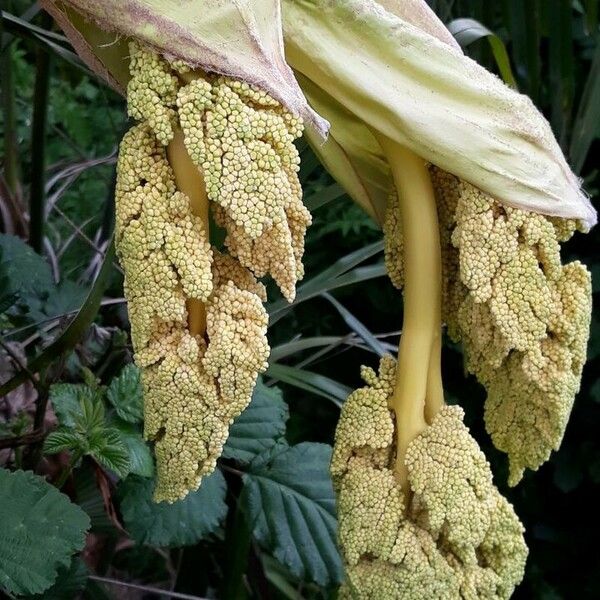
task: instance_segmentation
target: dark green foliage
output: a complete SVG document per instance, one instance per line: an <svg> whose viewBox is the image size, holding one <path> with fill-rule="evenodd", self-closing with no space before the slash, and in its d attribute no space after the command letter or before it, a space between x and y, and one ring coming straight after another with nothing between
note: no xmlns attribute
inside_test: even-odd
<svg viewBox="0 0 600 600"><path fill-rule="evenodd" d="M1 212L0 257L0 335L4 343L25 342L22 355L40 376L41 398L47 388L58 423L45 419L47 453L36 468L48 470L48 481L62 488L81 510L43 479L18 470L29 458L29 446L0 450L0 475L0 586L7 589L5 552L21 552L28 571L13 574L12 591L33 593L50 587L37 597L75 599L86 584L87 570L75 553L83 546L83 532L91 521L90 554L97 558L89 572L114 579L211 598L329 599L342 574L335 544L333 496L326 469L340 406L348 390L359 385L359 364L376 365L379 353L396 345L401 322L401 297L385 277L380 232L331 179L302 139L301 179L314 220L306 241L306 275L291 306L269 287L271 368L256 388L251 404L233 424L218 470L182 503L153 505L154 469L151 448L142 438L143 415L139 374L131 359L121 277L109 255L104 280L84 304L110 237L115 150L126 120L123 100L89 73L63 39L33 34L29 26L43 24L31 0L5 0L1 8L13 15L2 42L11 69L15 123L0 118L2 148L16 147L16 161L0 156L2 176L20 175L20 207L26 206L31 178L31 130L36 50L41 47L52 53L45 156L47 246L42 257L28 248L26 228ZM482 422L484 391L472 378L465 378L459 348L445 346L443 366L448 401L466 407L466 421L492 463L498 483L526 525L530 554L525 579L513 597L550 600L562 598L593 599L600 598L597 499L600 494L600 320L596 309L583 382L562 447L537 473L530 473L516 490L505 489L506 461L491 445ZM599 190L600 58L597 0L501 0L429 0L443 20L474 19L461 33L466 53L508 80L511 70L521 92L528 93L550 121L567 156L595 199ZM31 433L35 416L31 393L20 390L7 402L0 397L0 438ZM596 229L587 236L577 235L565 248L564 259L582 259L592 270L596 297L600 291L599 233ZM6 542L5 533L25 513L35 535L23 546ZM73 335L59 348L51 345L83 304L86 312ZM89 581L82 597L110 598L126 590ZM15 362L0 349L1 382ZM53 537L41 519L64 524ZM32 506L33 493L49 504ZM6 71L0 72L0 86L5 90Z"/></svg>
<svg viewBox="0 0 600 600"><path fill-rule="evenodd" d="M139 370L135 365L131 364L123 368L118 377L114 378L108 388L106 396L115 409L119 417L124 420L131 423L138 423L142 421L143 417L143 410L142 389Z"/></svg>
<svg viewBox="0 0 600 600"><path fill-rule="evenodd" d="M101 390L92 388L86 385L67 385L61 385L58 392L54 392L51 399L59 420L59 427L48 435L44 444L44 453L54 454L64 451L71 451L73 463L83 456L89 455L106 468L114 472L121 477L125 477L132 469L132 463L138 470L147 471L149 467L143 463L144 459L136 445L135 439L126 443L125 437L131 438L133 433L111 426L107 420ZM135 455L135 464L130 457L132 444ZM139 444L145 445L138 432Z"/></svg>
<svg viewBox="0 0 600 600"><path fill-rule="evenodd" d="M222 522L227 512L225 501L226 486L224 477L218 470L211 475L204 478L199 489L187 495L185 499L170 504L165 502L155 503L152 498L155 485L154 480L131 476L119 487L120 504L126 528L131 537L139 543L160 546L183 546L196 543L208 535L215 532Z"/></svg>
<svg viewBox="0 0 600 600"><path fill-rule="evenodd" d="M285 435L286 424L289 414L287 406L283 400L281 392L278 388L272 388L266 387L260 378L253 393L252 399L249 405L234 422L230 429L230 433L222 454L223 458L233 459L239 463L246 464L260 453L273 447L279 439Z"/></svg>
<svg viewBox="0 0 600 600"><path fill-rule="evenodd" d="M0 590L19 595L43 592L53 584L60 566L69 568L72 554L84 546L85 533L89 526L89 518L79 507L71 503L68 498L42 478L30 472L17 471L12 473L0 468Z"/></svg>
<svg viewBox="0 0 600 600"><path fill-rule="evenodd" d="M47 590L42 594L32 597L36 600L71 600L76 597L86 587L89 571L87 567L81 558L75 557L68 568L62 566L58 569L55 583Z"/></svg>
<svg viewBox="0 0 600 600"><path fill-rule="evenodd" d="M292 447L282 443L255 458L244 475L244 488L241 498L243 507L256 539L296 576L301 579L312 581L324 586L339 583L342 579L342 566L336 544L337 524L335 513L335 497L329 475L329 464L331 457L331 447L323 444L305 442Z"/></svg>

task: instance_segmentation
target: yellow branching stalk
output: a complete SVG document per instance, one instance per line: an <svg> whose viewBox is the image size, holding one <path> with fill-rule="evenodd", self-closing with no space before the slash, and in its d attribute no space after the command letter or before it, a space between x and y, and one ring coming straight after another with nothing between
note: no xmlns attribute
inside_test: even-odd
<svg viewBox="0 0 600 600"><path fill-rule="evenodd" d="M116 202L117 220L116 247L125 271L125 281L136 361L141 368L145 402L145 436L155 442L158 478L155 500L175 501L199 486L202 477L213 470L227 437L229 425L248 403L258 374L266 369L269 351L266 335L268 317L262 303L266 298L264 287L255 276L273 275L288 298L293 298L296 282L302 275L303 236L311 218L302 204L297 174L299 160L293 141L302 132L302 123L266 93L236 80L194 71L180 61L170 61L136 43L130 43L130 79L128 87L128 109L131 116L141 121L125 135L120 148ZM220 224L226 228L230 256L221 253L208 242L211 203ZM283 274L277 269L279 262L290 267ZM250 245L251 252L240 251Z"/></svg>
<svg viewBox="0 0 600 600"><path fill-rule="evenodd" d="M401 485L406 486L407 478L405 459L406 450L415 437L426 428L425 412L426 400L432 397L428 392L429 384L437 388L435 371L437 367L437 377L441 382L440 361L430 363L437 355L436 351L441 329L441 254L435 197L426 163L410 151L380 135L379 141L389 160L397 190L397 201L392 204L399 214L389 216L402 226L395 231L388 231L388 235L397 236L401 232L403 242L402 255L404 290L404 318L398 356L395 385L391 403L396 415L397 448L396 471Z"/></svg>

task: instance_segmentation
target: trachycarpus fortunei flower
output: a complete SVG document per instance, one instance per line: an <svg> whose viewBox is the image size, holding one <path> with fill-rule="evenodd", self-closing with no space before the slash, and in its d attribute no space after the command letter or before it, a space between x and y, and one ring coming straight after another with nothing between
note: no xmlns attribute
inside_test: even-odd
<svg viewBox="0 0 600 600"><path fill-rule="evenodd" d="M303 117L322 128L323 122L309 109L282 55L280 27L264 27L267 19L279 20L277 2L240 5L224 2L197 10L197 5L154 2L74 2L46 4L86 60L127 96L129 115L138 121L122 139L117 170L115 245L123 268L136 363L141 367L144 390L146 438L154 441L158 475L155 500L175 501L198 487L203 476L212 472L228 435L229 425L249 402L258 374L265 370L268 360L266 290L256 277L271 275L288 301L294 299L296 282L303 277L304 234L312 218L304 206L297 174L299 159L293 141L303 133ZM223 250L210 245L211 210L214 222L226 231ZM122 18L113 22L111 15L118 13Z"/></svg>
<svg viewBox="0 0 600 600"><path fill-rule="evenodd" d="M146 369L146 429L156 443L159 472L158 498L173 500L197 485L202 474L211 471L227 434L227 424L246 404L255 377L266 361L264 290L254 277L271 273L288 299L301 272L302 236L308 220L293 173L296 161L291 140L300 134L300 116L308 126L306 135L324 164L359 204L384 226L387 271L404 294L404 322L397 363L386 356L378 372L364 370L367 387L352 394L342 412L331 471L339 493L340 539L350 582L341 593L359 598L507 598L522 576L526 551L518 518L492 484L489 466L462 421L461 409L445 406L440 370L442 321L454 339L463 343L468 367L487 388L486 423L495 445L509 454L511 485L519 481L524 468L537 468L560 443L583 367L591 307L589 274L579 262L561 265L558 243L596 223L595 213L563 156L546 121L528 101L465 56L425 3L419 0L283 0L283 39L301 91L283 57L278 2L219 2L201 6L154 0L69 0L61 2L44 1L83 57L118 89L125 90L124 58L132 55L128 110L140 122L122 144L117 216L119 251L130 278L144 277L144 261L159 271L144 283L128 286L137 359ZM229 256L209 248L207 201L214 202L216 221L227 228ZM256 172L269 172L267 188L283 185L282 199L256 188ZM149 281L158 281L170 300L157 307ZM174 432L189 429L190 435L165 444L171 423ZM223 402L223 398L236 393L241 376L243 401ZM179 395L187 399L179 406L161 400ZM268 148L256 131L269 131ZM309 108L302 93L331 128Z"/></svg>
<svg viewBox="0 0 600 600"><path fill-rule="evenodd" d="M344 593L357 598L507 598L522 576L526 553L520 525L509 504L499 498L457 409L445 406L440 370L441 325L444 321L452 338L463 343L467 366L489 390L485 410L486 425L496 446L509 454L511 486L518 482L525 468L535 469L560 445L585 360L591 308L590 275L580 262L561 265L559 243L595 224L596 214L565 160L549 126L527 98L520 95L464 55L423 1L359 0L337 1L283 0L285 54L312 106L332 124L324 145L310 130L306 132L317 155L353 198L384 226L386 263L392 282L404 291L404 318L397 365L384 359L379 372L365 371L366 388L356 391L343 406L331 471L339 494L341 548L347 564L348 586ZM482 504L471 503L459 489L468 482L489 482L476 493ZM463 510L457 519L456 497L462 497ZM387 518L393 520L386 526L374 525Z"/></svg>

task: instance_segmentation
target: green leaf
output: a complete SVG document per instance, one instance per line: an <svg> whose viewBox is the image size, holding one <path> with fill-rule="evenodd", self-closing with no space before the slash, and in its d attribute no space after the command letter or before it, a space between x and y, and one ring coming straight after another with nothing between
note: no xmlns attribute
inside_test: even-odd
<svg viewBox="0 0 600 600"><path fill-rule="evenodd" d="M378 241L350 253L339 259L332 265L328 267L315 276L298 287L295 300L289 304L284 298L267 305L267 310L270 316L270 327L295 306L304 301L341 286L386 274L384 265L375 273L369 273L366 277L360 278L343 279L348 275L360 271L353 268L383 251L383 241ZM362 269L371 269L375 265L370 265Z"/></svg>
<svg viewBox="0 0 600 600"><path fill-rule="evenodd" d="M112 425L118 432L122 442L128 454L129 462L129 472L142 477L152 477L154 474L154 464L151 449L145 441L138 427L121 419L116 418L111 421Z"/></svg>
<svg viewBox="0 0 600 600"><path fill-rule="evenodd" d="M339 184L335 183L315 192L308 197L304 199L304 203L311 213L325 205L346 195L345 191Z"/></svg>
<svg viewBox="0 0 600 600"><path fill-rule="evenodd" d="M283 401L281 392L278 388L268 387L259 379L254 390L251 402L248 406L234 422L230 428L230 433L222 454L223 458L230 458L242 463L248 463L257 455L275 445L278 439L285 434L286 424L289 414L287 404Z"/></svg>
<svg viewBox="0 0 600 600"><path fill-rule="evenodd" d="M33 251L30 246L16 236L0 234L0 275L5 276L3 294L14 293L22 299L26 300L29 295L39 296L50 291L54 286L51 270L44 258Z"/></svg>
<svg viewBox="0 0 600 600"><path fill-rule="evenodd" d="M115 533L115 526L107 513L105 503L99 488L96 474L97 466L92 460L83 460L80 467L75 471L73 477L76 495L76 502L90 518L91 526L91 532L112 535Z"/></svg>
<svg viewBox="0 0 600 600"><path fill-rule="evenodd" d="M512 71L508 54L505 45L499 37L481 23L473 19L467 18L454 19L447 26L449 30L461 46L465 47L482 38L486 38L488 41L503 81L517 90L517 84Z"/></svg>
<svg viewBox="0 0 600 600"><path fill-rule="evenodd" d="M118 488L121 511L127 531L136 542L146 544L160 546L181 546L194 544L215 531L221 524L227 513L227 507L225 503L226 481L219 470L204 478L199 489L188 494L184 499L170 504L165 502L155 503L152 498L155 485L154 480L130 475Z"/></svg>
<svg viewBox="0 0 600 600"><path fill-rule="evenodd" d="M322 296L330 302L336 309L345 322L375 353L381 357L387 353L385 348L382 344L361 321L332 296L328 293L323 293Z"/></svg>
<svg viewBox="0 0 600 600"><path fill-rule="evenodd" d="M123 368L119 376L113 379L110 384L107 391L107 397L113 406L121 419L133 423L137 423L143 421L143 405L142 388L139 369L133 364L129 364Z"/></svg>
<svg viewBox="0 0 600 600"><path fill-rule="evenodd" d="M72 555L84 547L85 533L90 524L88 516L77 506L42 478L30 472L11 472L0 468L0 588L11 594L19 595L41 593L50 587L56 579L59 566L69 567Z"/></svg>
<svg viewBox="0 0 600 600"><path fill-rule="evenodd" d="M335 497L329 474L331 447L323 444L305 442L292 447L282 444L254 459L244 477L244 489L240 500L253 527L253 533L257 540L297 577L324 585L339 583L343 577L342 566L336 543Z"/></svg>
<svg viewBox="0 0 600 600"><path fill-rule="evenodd" d="M115 428L102 428L90 434L89 443L90 447L88 453L99 463L104 467L109 469L115 473L121 478L125 478L130 472L130 462L129 453L126 446L121 438L120 432Z"/></svg>
<svg viewBox="0 0 600 600"><path fill-rule="evenodd" d="M95 317L100 306L102 295L113 267L113 261L115 254L114 245L111 241L105 253L100 271L90 289L85 301L75 317L57 338L28 363L29 371L36 373L73 348L82 338ZM0 398L17 387L26 380L28 376L26 372L22 370L0 386Z"/></svg>
<svg viewBox="0 0 600 600"><path fill-rule="evenodd" d="M69 600L79 597L79 593L85 588L89 572L87 567L80 557L75 557L71 562L70 568L59 567L56 581L53 586L42 594L31 597L30 600Z"/></svg>
<svg viewBox="0 0 600 600"><path fill-rule="evenodd" d="M81 445L81 436L69 429L65 428L61 428L50 433L47 437L44 443L44 454L55 454L67 450L71 450L80 449Z"/></svg>
<svg viewBox="0 0 600 600"><path fill-rule="evenodd" d="M592 143L600 133L600 43L597 43L592 63L590 67L576 117L573 124L573 129L570 147L570 156L576 173L580 173L587 157Z"/></svg>
<svg viewBox="0 0 600 600"><path fill-rule="evenodd" d="M266 374L276 379L298 388L315 394L323 397L333 402L336 406L340 407L352 391L349 387L325 376L297 367L272 363L267 369Z"/></svg>
<svg viewBox="0 0 600 600"><path fill-rule="evenodd" d="M60 425L67 427L73 427L77 419L82 414L81 401L86 399L91 400L95 398L97 394L94 390L83 384L77 384L61 383L50 386L49 398Z"/></svg>

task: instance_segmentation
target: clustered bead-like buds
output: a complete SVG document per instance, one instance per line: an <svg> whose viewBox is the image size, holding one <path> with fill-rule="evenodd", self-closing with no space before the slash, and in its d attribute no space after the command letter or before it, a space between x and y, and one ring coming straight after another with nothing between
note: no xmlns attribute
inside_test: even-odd
<svg viewBox="0 0 600 600"><path fill-rule="evenodd" d="M437 194L441 226L446 242L444 246L445 284L444 317L451 337L464 345L467 369L476 376L488 391L485 409L486 426L496 447L508 454L510 466L509 483L514 486L521 478L525 468L537 469L561 443L575 397L578 391L585 358L591 315L591 277L585 266L578 261L562 265L560 254L560 243L570 238L578 225L575 221L546 216L501 204L473 186L433 167L431 172Z"/></svg>
<svg viewBox="0 0 600 600"><path fill-rule="evenodd" d="M125 284L136 362L141 367L144 392L146 437L154 441L158 475L155 500L175 501L199 486L202 477L213 471L228 435L229 425L249 402L258 374L266 370L269 348L266 337L268 317L263 305L267 292L256 276L273 275L288 298L293 298L296 282L302 275L303 236L311 218L302 203L297 174L299 158L293 142L302 130L302 123L267 94L244 83L220 76L196 75L181 61L170 62L137 43L131 43L130 81L128 88L128 114L141 121L124 136L120 149L116 195L116 246L125 274ZM202 217L195 215L189 197L179 190L167 149L179 128L183 131L186 150L206 182L208 199L215 202L216 219L227 229L228 256L211 247ZM190 301L201 301L206 317L206 335L189 330Z"/></svg>
<svg viewBox="0 0 600 600"><path fill-rule="evenodd" d="M516 584L522 579L527 552L522 527L511 506L499 493L493 484L489 464L462 421L464 411L458 406L444 406L430 425L408 445L405 461L408 468L410 490L402 490L394 473L395 455L395 416L389 405L393 392L396 363L389 355L381 360L378 376L372 369L363 368L363 378L368 385L353 392L344 405L337 430L331 472L338 494L339 538L348 577L339 597L365 600L374 598L399 599L509 598Z"/></svg>
<svg viewBox="0 0 600 600"><path fill-rule="evenodd" d="M591 277L585 266L578 261L562 265L559 244L569 239L578 227L577 221L547 216L502 204L475 187L436 167L429 167L437 201L442 249L443 295L443 318L451 338L463 345L467 369L484 385L488 393L485 408L486 427L496 447L508 454L510 466L509 483L514 486L521 478L525 468L536 470L560 446L576 394L579 390L591 319ZM397 203L393 195L389 201L384 229L386 261L391 280L399 288L403 286L402 239Z"/></svg>

